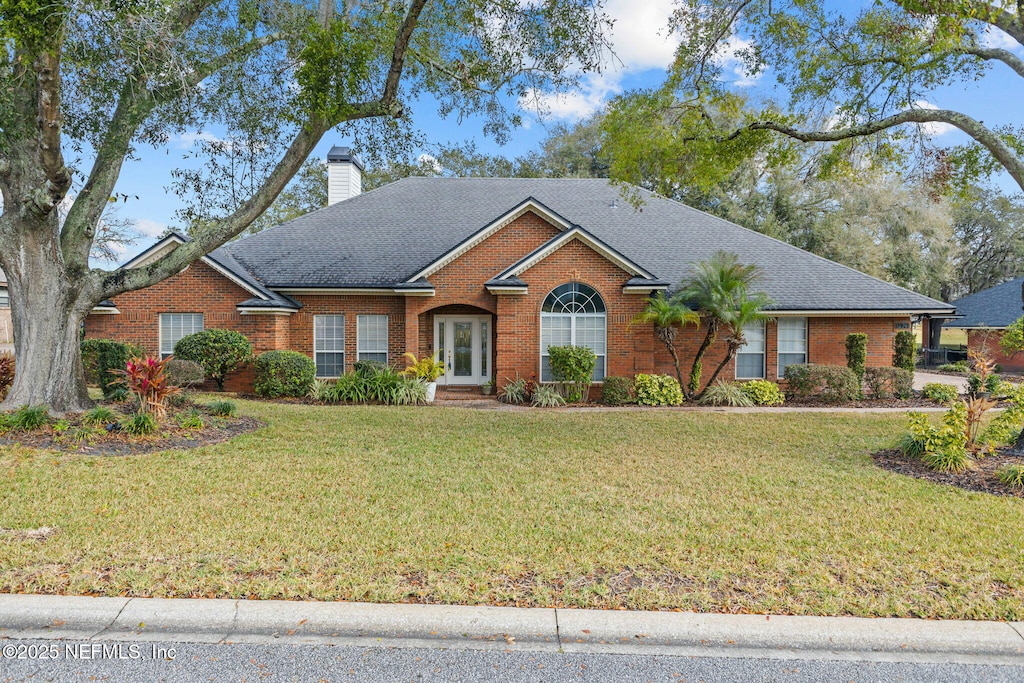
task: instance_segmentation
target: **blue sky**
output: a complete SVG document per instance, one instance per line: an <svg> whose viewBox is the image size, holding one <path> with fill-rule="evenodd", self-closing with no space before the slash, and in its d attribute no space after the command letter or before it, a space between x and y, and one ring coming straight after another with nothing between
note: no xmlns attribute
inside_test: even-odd
<svg viewBox="0 0 1024 683"><path fill-rule="evenodd" d="M434 143L474 141L482 151L515 157L539 146L551 124L575 122L592 114L611 98L630 89L658 85L663 79L677 43L665 28L672 6L671 0L606 0L606 11L615 22L611 38L617 59L609 59L603 73L583 75L580 90L559 97L538 93L548 113L542 118L528 110L524 111L524 127L514 132L508 144L500 146L483 135L481 121L469 119L459 123L456 116L441 119L429 99L412 102L413 123ZM140 239L122 255L126 259L148 246L161 231L176 224L174 213L182 205L178 198L164 189L171 183L170 170L181 165L183 155L192 149L196 134L173 137L162 149L139 148L139 159L125 164L115 192L130 196L129 201L120 205L118 214L133 221ZM1024 92L1019 78L1003 65L996 65L985 79L961 88L941 90L919 105L961 110L990 125L1021 123L1020 112L1024 111ZM736 86L747 90L754 98L771 96L785 102L785 96L772 90L774 78L770 70L751 79L738 61L726 55L723 59L727 74ZM940 124L929 131L937 144L956 144L968 140L961 132ZM1012 49L1024 57L1019 45L994 29L986 39L991 45ZM338 133L327 134L314 154L323 158L333 144L349 144ZM1012 181L1001 183L1008 192L1018 191ZM741 47L742 39L734 38L732 47Z"/></svg>

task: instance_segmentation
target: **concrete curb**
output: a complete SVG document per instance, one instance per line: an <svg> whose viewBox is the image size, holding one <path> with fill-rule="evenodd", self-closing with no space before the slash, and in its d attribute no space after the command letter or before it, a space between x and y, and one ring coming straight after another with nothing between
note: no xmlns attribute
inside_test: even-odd
<svg viewBox="0 0 1024 683"><path fill-rule="evenodd" d="M0 638L147 641L218 643L272 643L486 649L663 655L923 661L1024 664L1024 623L714 614L462 606L191 599L117 598L0 594Z"/></svg>

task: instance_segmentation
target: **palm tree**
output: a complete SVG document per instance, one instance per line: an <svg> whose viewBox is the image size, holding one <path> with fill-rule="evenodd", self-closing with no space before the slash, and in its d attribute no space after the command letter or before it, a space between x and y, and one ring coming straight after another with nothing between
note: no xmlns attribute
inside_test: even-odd
<svg viewBox="0 0 1024 683"><path fill-rule="evenodd" d="M693 399L703 395L701 388L702 363L707 350L717 341L719 333L724 330L730 332L730 338L737 338L737 329L730 322L747 299L747 288L762 275L758 266L741 264L736 254L719 251L706 261L695 264L695 274L691 279L683 283L673 299L699 311L703 320L707 321L707 331L704 339L696 354L691 370L688 386L684 387L687 397ZM762 309L768 302L766 297L748 299L752 302L760 301ZM738 337L743 338L741 330Z"/></svg>
<svg viewBox="0 0 1024 683"><path fill-rule="evenodd" d="M726 314L720 321L721 330L726 332L727 354L719 364L703 389L693 398L698 399L702 398L708 387L712 385L726 365L735 358L739 350L747 344L743 331L755 323L762 323L770 318L763 310L773 302L761 291L750 295L742 290L737 293L734 308L730 311L722 311Z"/></svg>
<svg viewBox="0 0 1024 683"><path fill-rule="evenodd" d="M657 337L665 345L672 357L680 387L684 386L680 361L675 346L675 339L680 328L688 324L700 325L700 316L684 304L674 299L667 299L662 291L655 295L649 298L645 309L635 316L631 323L653 323Z"/></svg>

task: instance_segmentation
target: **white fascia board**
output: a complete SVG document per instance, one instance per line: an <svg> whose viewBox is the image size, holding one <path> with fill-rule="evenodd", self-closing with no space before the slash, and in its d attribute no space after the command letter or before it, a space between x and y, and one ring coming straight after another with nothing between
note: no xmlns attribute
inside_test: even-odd
<svg viewBox="0 0 1024 683"><path fill-rule="evenodd" d="M611 250L605 245L578 228L572 228L551 241L529 258L519 263L513 268L500 274L499 279L518 276L544 259L575 238L579 240L625 271L639 277L654 279L653 275Z"/></svg>
<svg viewBox="0 0 1024 683"><path fill-rule="evenodd" d="M624 286L622 290L624 294L648 294L653 291L664 291L668 289L668 285L657 285L653 286L649 285L643 286Z"/></svg>
<svg viewBox="0 0 1024 683"><path fill-rule="evenodd" d="M409 283L428 277L477 245L499 230L529 211L534 212L558 229L563 231L571 229L572 225L532 200L528 200L483 228L418 273L409 278Z"/></svg>
<svg viewBox="0 0 1024 683"><path fill-rule="evenodd" d="M528 287L516 287L494 286L487 286L486 289L493 294L504 294L525 295L528 291Z"/></svg>
<svg viewBox="0 0 1024 683"><path fill-rule="evenodd" d="M276 308L260 308L236 307L237 312L241 315L290 315L296 312L294 309L280 307Z"/></svg>
<svg viewBox="0 0 1024 683"><path fill-rule="evenodd" d="M392 294L406 296L435 296L436 291L432 288L428 289L388 288L274 288L274 291L284 294L329 295L383 295Z"/></svg>

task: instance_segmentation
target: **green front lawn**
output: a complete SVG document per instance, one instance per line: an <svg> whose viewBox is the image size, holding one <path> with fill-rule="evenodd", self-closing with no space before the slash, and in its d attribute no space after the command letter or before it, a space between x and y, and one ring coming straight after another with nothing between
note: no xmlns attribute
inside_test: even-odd
<svg viewBox="0 0 1024 683"><path fill-rule="evenodd" d="M868 453L893 444L906 422L902 415L736 414L647 410L588 413L556 411L492 412L447 408L319 407L241 402L241 411L271 423L263 430L199 450L124 457L88 457L0 447L0 527L19 529L53 526L61 531L45 541L0 534L0 591L150 596L196 596L688 609L711 611L1024 619L1024 501L939 486L876 469Z"/></svg>

